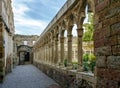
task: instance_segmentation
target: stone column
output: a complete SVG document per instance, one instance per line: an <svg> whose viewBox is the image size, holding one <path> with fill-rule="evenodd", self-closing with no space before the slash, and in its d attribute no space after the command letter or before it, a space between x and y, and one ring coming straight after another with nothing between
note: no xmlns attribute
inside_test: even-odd
<svg viewBox="0 0 120 88"><path fill-rule="evenodd" d="M48 56L48 44L46 44L46 57L45 62L47 62Z"/></svg>
<svg viewBox="0 0 120 88"><path fill-rule="evenodd" d="M54 64L54 38L53 36L52 43L52 64Z"/></svg>
<svg viewBox="0 0 120 88"><path fill-rule="evenodd" d="M79 28L78 30L77 28L78 38L78 65L81 66L82 66L82 58L83 54L82 45L82 40L83 32L83 28Z"/></svg>
<svg viewBox="0 0 120 88"><path fill-rule="evenodd" d="M57 64L58 64L58 38L55 38L55 56L54 63Z"/></svg>
<svg viewBox="0 0 120 88"><path fill-rule="evenodd" d="M60 39L60 58L61 58L60 62L63 63L64 59L64 36L61 36Z"/></svg>
<svg viewBox="0 0 120 88"><path fill-rule="evenodd" d="M68 64L71 65L72 61L72 35L70 34L67 35L68 39L68 59L67 57L68 61Z"/></svg>
<svg viewBox="0 0 120 88"><path fill-rule="evenodd" d="M44 56L43 60L46 60L46 44L44 44Z"/></svg>
<svg viewBox="0 0 120 88"><path fill-rule="evenodd" d="M49 41L49 51L48 49L49 53L49 57L48 62L50 65L51 61L51 43Z"/></svg>

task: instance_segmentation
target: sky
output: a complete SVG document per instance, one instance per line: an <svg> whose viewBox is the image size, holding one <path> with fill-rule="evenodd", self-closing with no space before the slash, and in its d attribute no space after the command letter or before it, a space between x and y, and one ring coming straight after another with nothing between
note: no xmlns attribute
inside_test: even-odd
<svg viewBox="0 0 120 88"><path fill-rule="evenodd" d="M40 35L46 27L54 17L57 13L67 0L12 0L12 4L14 15L15 32L16 34L31 35Z"/></svg>

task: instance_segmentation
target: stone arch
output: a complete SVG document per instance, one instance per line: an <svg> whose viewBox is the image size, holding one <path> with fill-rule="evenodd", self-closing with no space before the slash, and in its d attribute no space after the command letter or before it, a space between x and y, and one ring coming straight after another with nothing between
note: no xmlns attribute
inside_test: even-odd
<svg viewBox="0 0 120 88"><path fill-rule="evenodd" d="M20 64L25 64L25 62L31 62L30 54L32 51L32 47L25 45L21 45L17 47L18 52L17 50L19 58L19 64L22 65Z"/></svg>

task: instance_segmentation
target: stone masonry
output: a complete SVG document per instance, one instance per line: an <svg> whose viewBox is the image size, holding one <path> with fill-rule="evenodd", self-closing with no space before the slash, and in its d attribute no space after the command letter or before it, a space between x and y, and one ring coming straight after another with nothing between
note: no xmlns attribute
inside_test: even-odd
<svg viewBox="0 0 120 88"><path fill-rule="evenodd" d="M13 50L13 43L14 27L14 22L12 9L11 4L11 0L0 0L0 82L2 82L6 73L10 72L12 68L12 64Z"/></svg>
<svg viewBox="0 0 120 88"><path fill-rule="evenodd" d="M94 44L95 54L97 58L97 88L119 88L120 86L120 0L94 0L95 2L95 8L94 25L95 30L94 33Z"/></svg>

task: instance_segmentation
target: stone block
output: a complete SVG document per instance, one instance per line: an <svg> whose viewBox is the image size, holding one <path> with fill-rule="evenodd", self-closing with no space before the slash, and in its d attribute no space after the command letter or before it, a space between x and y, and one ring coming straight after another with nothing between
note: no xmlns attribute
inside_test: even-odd
<svg viewBox="0 0 120 88"><path fill-rule="evenodd" d="M3 51L3 49L4 48L0 47L0 51Z"/></svg>
<svg viewBox="0 0 120 88"><path fill-rule="evenodd" d="M100 38L102 39L95 40L94 43L94 47L96 48L105 46L104 45L104 39Z"/></svg>
<svg viewBox="0 0 120 88"><path fill-rule="evenodd" d="M105 82L109 82L110 80L114 80L114 82L119 82L120 76L120 70L111 69L110 67L110 69L106 68L108 69L102 68L96 68L98 69L97 72L97 76L98 78L102 78L103 82L102 84ZM106 86L105 88L107 88Z"/></svg>
<svg viewBox="0 0 120 88"><path fill-rule="evenodd" d="M2 22L0 22L0 33L2 30L2 26L3 26Z"/></svg>
<svg viewBox="0 0 120 88"><path fill-rule="evenodd" d="M0 72L3 72L3 68L0 68Z"/></svg>
<svg viewBox="0 0 120 88"><path fill-rule="evenodd" d="M104 47L95 48L95 55L100 56L105 56L113 54L111 52L111 46L102 46Z"/></svg>
<svg viewBox="0 0 120 88"><path fill-rule="evenodd" d="M118 43L118 35L114 35L110 37L109 40L109 44L107 45L117 45Z"/></svg>
<svg viewBox="0 0 120 88"><path fill-rule="evenodd" d="M94 22L93 20L94 24L94 25L98 25L99 23L99 15L95 14L94 17Z"/></svg>
<svg viewBox="0 0 120 88"><path fill-rule="evenodd" d="M107 67L111 69L119 69L120 71L120 56L109 56L107 59Z"/></svg>
<svg viewBox="0 0 120 88"><path fill-rule="evenodd" d="M116 46L112 46L112 54L115 55L120 56L120 45L114 45Z"/></svg>
<svg viewBox="0 0 120 88"><path fill-rule="evenodd" d="M97 67L106 67L106 56L97 56L96 59L97 57L96 62Z"/></svg>
<svg viewBox="0 0 120 88"><path fill-rule="evenodd" d="M119 34L117 39L119 46L120 44L120 36Z"/></svg>
<svg viewBox="0 0 120 88"><path fill-rule="evenodd" d="M102 22L105 20L105 17L107 13L107 9L105 9L99 12L99 21Z"/></svg>
<svg viewBox="0 0 120 88"><path fill-rule="evenodd" d="M113 8L109 8L108 10L105 18L107 18L107 19L112 17L120 13L120 7L111 7Z"/></svg>
<svg viewBox="0 0 120 88"><path fill-rule="evenodd" d="M110 26L111 34L112 35L116 35L116 34L120 35L120 22L116 22L118 23L115 23Z"/></svg>
<svg viewBox="0 0 120 88"><path fill-rule="evenodd" d="M3 58L3 53L0 52L0 59Z"/></svg>
<svg viewBox="0 0 120 88"><path fill-rule="evenodd" d="M120 3L120 1L118 0L110 0L110 4L115 5L113 4Z"/></svg>
<svg viewBox="0 0 120 88"><path fill-rule="evenodd" d="M109 4L109 0L105 0L101 1L97 6L96 4L95 12L98 12L102 10L108 6Z"/></svg>

